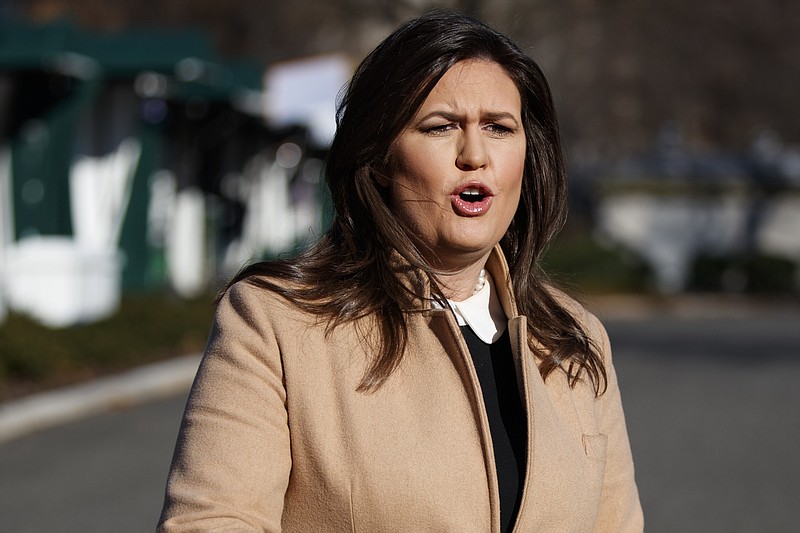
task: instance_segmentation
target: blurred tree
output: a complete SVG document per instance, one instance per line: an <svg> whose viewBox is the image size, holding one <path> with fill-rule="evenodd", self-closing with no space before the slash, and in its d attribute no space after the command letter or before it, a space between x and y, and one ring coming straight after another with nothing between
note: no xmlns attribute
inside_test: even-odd
<svg viewBox="0 0 800 533"><path fill-rule="evenodd" d="M224 54L249 56L268 63L314 54L344 51L357 60L402 20L436 7L458 9L480 17L515 38L543 65L554 87L570 158L578 164L627 155L650 146L665 123L679 123L690 149L746 148L757 131L769 127L788 142L800 143L800 123L794 113L800 83L800 3L789 0L670 0L662 2L638 0L439 0L293 0L239 0L227 3L216 0L160 0L156 4L134 0L104 3L93 0L6 0L6 9L39 21L67 15L90 27L112 29L128 26L177 27L186 25L206 28Z"/></svg>

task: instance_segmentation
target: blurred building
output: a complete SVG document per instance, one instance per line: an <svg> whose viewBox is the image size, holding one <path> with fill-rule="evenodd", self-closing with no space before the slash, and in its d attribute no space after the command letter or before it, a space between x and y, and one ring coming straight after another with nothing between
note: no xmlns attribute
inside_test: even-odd
<svg viewBox="0 0 800 533"><path fill-rule="evenodd" d="M756 138L750 153L692 153L683 142L680 130L671 125L664 129L658 144L648 153L624 159L606 170L594 193L596 207L595 234L604 242L621 247L643 259L653 273L655 287L660 293L673 294L689 290L740 292L800 292L800 164L800 150L780 145L773 133L767 132Z"/></svg>
<svg viewBox="0 0 800 533"><path fill-rule="evenodd" d="M333 129L333 98L349 73L349 60L319 53L343 50L359 58L402 20L438 5L476 13L513 36L541 63L553 85L570 165L574 220L583 220L601 246L647 263L655 291L798 291L800 284L798 121L789 113L798 84L795 4L773 0L748 9L748 0L729 10L720 0L702 4L681 0L651 6L595 0L510 2L442 1L219 2L166 0L154 11L147 3L127 1L108 5L87 0L0 0L0 318L6 305L23 310L27 293L37 293L52 307L44 278L77 294L90 293L80 320L102 315L114 306L120 291L169 287L181 295L199 294L251 259L291 251L311 240L326 226L325 196L320 178L326 143ZM12 12L40 23L15 23L1 17ZM108 280L107 298L96 297L99 278ZM90 290L82 290L81 275L95 271ZM747 142L759 130L780 132L760 136L748 153ZM51 279L54 272L71 272L64 280ZM57 20L73 15L83 26ZM238 59L245 52L263 63ZM188 23L205 31L182 30Z"/></svg>
<svg viewBox="0 0 800 533"><path fill-rule="evenodd" d="M137 30L105 32L80 29L65 21L43 25L3 24L0 28L0 297L0 305L31 314L54 327L97 319L115 310L121 291L170 287L183 296L197 295L249 259L291 249L322 226L320 172L326 143L302 114L270 122L263 65L218 57L205 34L193 31L160 32Z"/></svg>

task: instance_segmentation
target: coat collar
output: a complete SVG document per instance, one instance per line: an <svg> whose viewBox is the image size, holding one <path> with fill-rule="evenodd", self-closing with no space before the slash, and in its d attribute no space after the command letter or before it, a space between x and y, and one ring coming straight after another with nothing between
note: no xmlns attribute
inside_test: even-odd
<svg viewBox="0 0 800 533"><path fill-rule="evenodd" d="M514 293L508 265L504 254L499 244L496 244L488 259L485 267L493 279L499 300L507 317L511 319L519 316L519 311Z"/></svg>
<svg viewBox="0 0 800 533"><path fill-rule="evenodd" d="M520 316L517 304L513 291L509 268L502 247L498 243L489 255L485 268L492 277L504 312L509 319ZM420 271L414 267L395 250L392 254L391 263L393 272L405 287L417 297L420 307L427 310L432 309L431 304L434 299L431 294L430 280Z"/></svg>

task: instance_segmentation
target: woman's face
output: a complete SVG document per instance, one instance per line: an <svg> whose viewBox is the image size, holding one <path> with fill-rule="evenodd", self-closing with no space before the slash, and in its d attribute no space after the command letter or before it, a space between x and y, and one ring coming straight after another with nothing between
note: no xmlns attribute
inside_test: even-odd
<svg viewBox="0 0 800 533"><path fill-rule="evenodd" d="M494 245L500 241L510 224L519 203L526 151L526 141L521 115L520 95L513 81L498 64L483 60L468 60L456 64L441 78L394 144L388 178L380 183L389 186L394 211L411 229L413 235L421 241L423 253L430 249L432 257L427 258L434 267L447 270L463 268L486 259Z"/></svg>

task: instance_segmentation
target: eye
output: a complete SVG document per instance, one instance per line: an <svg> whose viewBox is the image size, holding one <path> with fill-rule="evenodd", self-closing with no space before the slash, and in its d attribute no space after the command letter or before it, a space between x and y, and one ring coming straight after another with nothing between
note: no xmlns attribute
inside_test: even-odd
<svg viewBox="0 0 800 533"><path fill-rule="evenodd" d="M513 134L515 131L515 129L496 122L485 124L484 129L487 131L496 136L507 136Z"/></svg>
<svg viewBox="0 0 800 533"><path fill-rule="evenodd" d="M424 128L424 132L431 135L440 135L444 134L453 129L455 125L451 123L443 124L429 126Z"/></svg>

